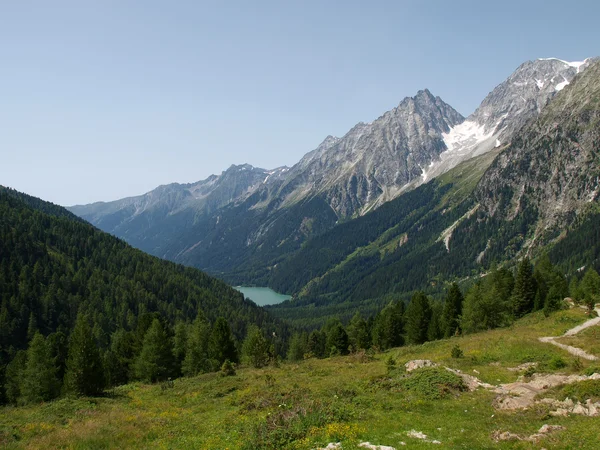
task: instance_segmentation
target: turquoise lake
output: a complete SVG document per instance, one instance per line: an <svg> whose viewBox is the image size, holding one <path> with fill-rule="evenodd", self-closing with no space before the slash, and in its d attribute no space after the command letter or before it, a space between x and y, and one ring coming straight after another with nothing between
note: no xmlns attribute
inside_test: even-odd
<svg viewBox="0 0 600 450"><path fill-rule="evenodd" d="M234 288L243 293L245 297L250 299L259 306L272 305L280 303L286 300L291 299L291 296L278 293L271 289L266 287L250 287L238 286Z"/></svg>

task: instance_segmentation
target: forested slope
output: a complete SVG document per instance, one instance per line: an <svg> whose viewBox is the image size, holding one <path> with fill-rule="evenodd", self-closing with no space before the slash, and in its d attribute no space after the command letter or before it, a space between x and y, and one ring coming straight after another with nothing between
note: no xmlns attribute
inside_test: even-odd
<svg viewBox="0 0 600 450"><path fill-rule="evenodd" d="M0 370L4 367L18 350L26 348L28 342L37 331L46 336L59 331L68 336L79 314L87 314L97 346L107 348L110 344L112 335L119 330L132 333L145 331L152 321L149 317L160 317L167 327L172 327L177 322L192 322L201 310L211 323L221 316L227 320L236 338L242 339L251 323L274 332L284 340L288 329L262 309L244 299L242 294L225 284L199 271L152 257L78 219L62 208L0 186Z"/></svg>

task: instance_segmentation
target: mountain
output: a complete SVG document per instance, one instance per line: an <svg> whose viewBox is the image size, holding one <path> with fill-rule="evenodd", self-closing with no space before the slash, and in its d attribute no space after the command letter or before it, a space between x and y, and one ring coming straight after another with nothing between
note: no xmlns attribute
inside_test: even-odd
<svg viewBox="0 0 600 450"><path fill-rule="evenodd" d="M359 123L341 138L330 136L292 167L269 171L248 166L233 166L219 177L214 176L193 185L173 185L162 187L143 196L114 202L72 207L72 211L104 230L124 238L133 245L158 256L200 268L234 283L267 284L274 269L311 238L330 230L338 224L367 213L426 182L445 173L462 162L504 146L523 125L536 118L546 104L593 61L571 63L552 58L526 62L487 96L475 112L466 119L427 90L419 91L415 97L405 99L395 108L370 123Z"/></svg>
<svg viewBox="0 0 600 450"><path fill-rule="evenodd" d="M148 324L148 318L159 316L171 328L176 322L192 322L200 311L212 322L221 317L227 318L237 339L244 338L248 325L255 324L277 332L283 339L288 335L287 327L253 303L244 299L243 295L224 283L197 270L158 259L133 248L121 240L101 231L71 214L63 208L0 186L0 311L0 382L6 364L18 350L24 349L36 330L45 335L61 332L68 336L79 312L89 316L97 344L104 350L108 347L112 334L119 329L143 338L139 331Z"/></svg>
<svg viewBox="0 0 600 450"><path fill-rule="evenodd" d="M219 176L213 175L205 180L189 184L181 184L175 183L157 188L143 195L110 202L100 202L83 206L72 206L69 210L102 229L126 240L135 246L156 255L163 256L168 253L168 242L162 237L174 227L185 227L195 223L202 217L210 214L222 207L244 201L262 186L279 180L288 170L285 166L269 171L246 164L240 166L233 165Z"/></svg>
<svg viewBox="0 0 600 450"><path fill-rule="evenodd" d="M486 271L493 263L503 263L527 255L534 257L544 251L569 274L576 274L583 267L600 263L600 61L579 74L544 107L537 118L526 123L513 137L511 143L466 161L439 177L365 215L306 242L300 250L281 263L272 271L269 283L274 289L296 293L295 300L269 308L274 314L312 326L323 322L328 316L337 315L347 318L358 308L366 314L370 314L391 298L407 297L412 290L425 289L434 294L448 281L465 279Z"/></svg>

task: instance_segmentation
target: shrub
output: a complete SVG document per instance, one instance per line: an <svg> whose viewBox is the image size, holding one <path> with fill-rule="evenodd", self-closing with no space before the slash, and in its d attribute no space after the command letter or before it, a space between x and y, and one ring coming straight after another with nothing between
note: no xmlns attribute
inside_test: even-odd
<svg viewBox="0 0 600 450"><path fill-rule="evenodd" d="M400 389L417 395L417 396L432 400L445 398L466 390L467 387L461 377L443 368L433 367L427 367L413 372L405 376L398 381L397 386Z"/></svg>
<svg viewBox="0 0 600 450"><path fill-rule="evenodd" d="M552 358L548 364L548 367L553 370L565 368L567 364L564 360L564 359L558 356L556 356Z"/></svg>
<svg viewBox="0 0 600 450"><path fill-rule="evenodd" d="M235 367L234 366L232 362L228 359L226 359L221 367L221 375L224 376L232 376L236 375Z"/></svg>
<svg viewBox="0 0 600 450"><path fill-rule="evenodd" d="M455 344L451 350L451 357L454 358L461 358L465 355L464 354L462 350L458 345L459 344Z"/></svg>

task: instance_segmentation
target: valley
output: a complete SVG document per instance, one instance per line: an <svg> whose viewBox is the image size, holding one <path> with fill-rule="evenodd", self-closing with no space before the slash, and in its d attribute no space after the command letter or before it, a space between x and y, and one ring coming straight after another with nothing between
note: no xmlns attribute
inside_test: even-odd
<svg viewBox="0 0 600 450"><path fill-rule="evenodd" d="M67 189L70 199L100 191L117 200L64 206L0 185L0 448L114 448L392 450L403 448L597 448L600 390L600 58L531 58L531 52L487 53L469 62L440 55L440 43L449 48L452 33L438 34L430 13L406 40L415 43L435 34L435 51L425 51L413 62L387 37L416 25L399 11L394 22L372 30L378 37L362 47L362 19L324 58L319 39L295 53L294 27L253 5L236 19L237 8L220 10L220 18L208 14L216 5L202 7L200 23L181 18L136 51L125 51L112 78L78 71L107 63L103 50L75 58L66 93L56 89L56 103L45 97L61 81L45 72L13 65L26 82L6 117L6 134L15 133L3 177L19 174L43 194ZM320 14L303 17L297 13L300 27L335 38L346 23L337 17L319 28ZM118 17L141 43L147 30L131 18L150 18L155 4ZM470 103L470 114L464 115L421 83L431 83L461 108ZM298 143L316 135L326 137L311 152L297 153ZM52 60L73 36L53 46L40 60ZM497 20L493 38L509 42L505 24ZM469 42L475 48L492 35L492 16L489 29ZM335 74L333 84L321 91L316 80ZM99 89L96 105L75 102ZM43 74L50 84L41 88L29 73ZM108 10L89 15L114 25ZM463 65L473 86L458 83ZM102 43L111 38L113 27L95 36ZM269 163L269 170L249 164L246 158ZM396 105L381 114L383 96ZM23 161L20 153L39 149L37 156ZM158 29L171 19L161 10ZM433 61L435 70L428 74L422 65ZM231 58L248 41L243 57ZM371 106L357 114L354 104ZM210 30L202 40L187 39ZM396 87L412 78L410 89ZM250 43L264 33L262 45ZM265 20L277 29L260 28ZM174 46L173 31L183 40Z"/></svg>

